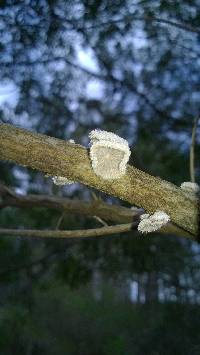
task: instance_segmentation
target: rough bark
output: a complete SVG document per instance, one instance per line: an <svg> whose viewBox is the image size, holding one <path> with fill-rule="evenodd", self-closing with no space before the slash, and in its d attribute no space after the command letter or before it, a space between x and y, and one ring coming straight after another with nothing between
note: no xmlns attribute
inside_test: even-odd
<svg viewBox="0 0 200 355"><path fill-rule="evenodd" d="M189 198L184 195L180 188L166 181L162 180L158 177L154 177L139 170L132 166L128 166L126 175L119 179L115 180L103 180L94 173L92 169L87 149L79 145L43 135L34 133L6 124L0 124L0 158L4 160L11 160L18 164L42 171L53 176L57 175L66 177L102 191L108 194L115 196L136 206L141 207L151 214L158 210L162 210L169 214L172 222L180 228L191 234L191 236L198 236L198 200L194 198Z"/></svg>

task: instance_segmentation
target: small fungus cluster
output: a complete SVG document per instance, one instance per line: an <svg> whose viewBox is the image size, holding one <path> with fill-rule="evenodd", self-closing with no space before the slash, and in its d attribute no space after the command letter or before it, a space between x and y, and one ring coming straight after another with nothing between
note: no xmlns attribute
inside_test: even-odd
<svg viewBox="0 0 200 355"><path fill-rule="evenodd" d="M169 215L162 211L157 211L152 215L148 214L144 214L140 216L140 222L138 226L138 231L143 233L147 233L152 232L159 230L162 226L166 225L170 220L170 219Z"/></svg>
<svg viewBox="0 0 200 355"><path fill-rule="evenodd" d="M192 194L195 195L199 193L200 189L199 185L197 183L191 182L184 182L180 185L182 186L180 186L184 193L186 193L188 196L188 194Z"/></svg>

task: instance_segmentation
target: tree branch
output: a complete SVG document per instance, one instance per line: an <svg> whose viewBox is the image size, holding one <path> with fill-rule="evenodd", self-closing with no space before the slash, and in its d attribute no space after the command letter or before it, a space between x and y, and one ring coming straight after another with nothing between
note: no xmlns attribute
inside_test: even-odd
<svg viewBox="0 0 200 355"><path fill-rule="evenodd" d="M79 26L75 29L84 31L87 30L92 30L96 28L102 28L100 27L110 26L113 24L122 23L124 22L129 23L134 20L135 21L142 21L157 22L157 23L169 25L180 29L186 31L194 33L200 33L200 29L182 22L177 22L173 20L166 19L153 16L136 16L133 14L129 14L129 15L119 18L115 20L110 19L112 20L102 22L89 26Z"/></svg>
<svg viewBox="0 0 200 355"><path fill-rule="evenodd" d="M111 75L103 75L89 70L78 64L71 61L65 57L57 56L56 57L48 59L49 58L41 58L40 60L32 61L8 62L1 63L2 66L13 66L20 65L18 66L24 65L28 66L37 65L43 63L43 64L50 63L57 61L62 60L68 65L76 69L81 71L90 77L103 81L112 81L114 85L115 84L118 84L122 86L125 86L131 91L139 97L152 109L158 114L166 118L172 119L171 118L166 112L165 112L157 107L149 98L146 94L138 90L138 89L133 83L131 80L126 80L129 79L123 80L119 79L110 74Z"/></svg>
<svg viewBox="0 0 200 355"><path fill-rule="evenodd" d="M53 176L57 175L69 178L71 180L79 182L129 202L131 204L141 207L149 213L153 213L157 210L164 210L170 217L173 223L184 231L192 236L198 236L198 216L197 199L187 198L181 190L181 189L170 183L145 173L137 169L132 166L128 166L126 175L119 179L115 180L103 180L94 173L92 169L87 149L79 145L66 142L58 139L35 133L6 124L0 124L0 158L6 160L11 160L18 164L36 169Z"/></svg>
<svg viewBox="0 0 200 355"><path fill-rule="evenodd" d="M130 232L132 229L136 228L138 224L138 220L132 223L117 225L109 226L105 226L100 228L81 230L73 230L69 231L61 230L36 230L14 229L3 229L5 228L0 229L0 235L7 236L15 236L33 238L60 238L69 239L76 238L99 237L109 235L122 233L126 232ZM175 225L175 229L172 223L167 230L167 233L172 233L177 230ZM190 233L185 233L184 236L193 240L195 240L195 236L188 234ZM158 232L165 232L166 227L162 227ZM151 235L155 235L154 233Z"/></svg>
<svg viewBox="0 0 200 355"><path fill-rule="evenodd" d="M125 224L112 226L108 226L94 229L78 230L65 231L63 230L30 230L4 229L0 229L0 235L14 236L27 237L51 238L75 238L98 237L119 233L127 232L131 230L134 224L130 223L129 224Z"/></svg>
<svg viewBox="0 0 200 355"><path fill-rule="evenodd" d="M128 208L121 206L114 205L110 205L106 203L101 200L96 200L89 202L85 202L78 200L73 200L66 198L52 196L31 194L24 196L16 193L12 190L0 183L0 197L2 197L2 201L0 201L0 208L10 206L22 208L44 207L63 211L69 213L92 217L97 216L104 220L122 224L125 223L131 223L135 217L139 217L140 214L142 214L142 210L132 210Z"/></svg>
<svg viewBox="0 0 200 355"><path fill-rule="evenodd" d="M73 200L65 198L60 198L52 196L40 195L29 195L25 196L17 194L12 190L0 183L0 197L2 197L2 201L0 203L0 208L4 208L10 206L20 208L24 208L43 207L50 208L62 211L66 213L76 214L89 217L94 217L100 221L104 220L113 222L121 224L135 222L139 223L139 216L143 213L143 209L133 209L115 205L110 205L106 203L101 200L97 199L91 202L85 202L78 200ZM162 228L161 233L170 234L174 234L180 236L190 237L191 235L177 226L173 225L172 223L168 223L165 227Z"/></svg>

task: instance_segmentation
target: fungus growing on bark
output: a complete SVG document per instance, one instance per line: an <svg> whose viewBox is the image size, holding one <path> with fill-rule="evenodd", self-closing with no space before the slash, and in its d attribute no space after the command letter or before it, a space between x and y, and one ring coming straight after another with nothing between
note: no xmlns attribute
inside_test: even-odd
<svg viewBox="0 0 200 355"><path fill-rule="evenodd" d="M111 132L104 131L95 129L89 133L90 143L90 156L92 164L92 167L96 175L100 176L104 179L117 179L123 176L126 172L126 168L131 152L127 141L124 139Z"/></svg>
<svg viewBox="0 0 200 355"><path fill-rule="evenodd" d="M199 185L197 183L189 182L183 182L180 187L181 187L182 190L188 194L188 193L191 194L189 193L195 194L199 193L200 189Z"/></svg>
<svg viewBox="0 0 200 355"><path fill-rule="evenodd" d="M161 211L157 211L152 215L148 214L144 214L140 216L140 222L138 226L138 231L143 233L147 233L159 230L162 226L166 225L170 220L170 218L165 212Z"/></svg>

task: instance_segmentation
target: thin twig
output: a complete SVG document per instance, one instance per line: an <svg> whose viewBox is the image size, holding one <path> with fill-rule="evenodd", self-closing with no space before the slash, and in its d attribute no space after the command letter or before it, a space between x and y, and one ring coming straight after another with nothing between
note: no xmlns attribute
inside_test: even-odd
<svg viewBox="0 0 200 355"><path fill-rule="evenodd" d="M29 65L27 66L37 65L41 63L45 63L44 64L53 62L59 60L63 60L70 66L85 73L87 75L91 77L93 77L102 81L112 81L112 82L120 85L125 86L132 91L139 97L147 103L149 107L151 107L156 113L160 115L168 118L171 119L171 117L166 114L167 113L163 111L156 106L149 98L146 94L138 90L138 88L134 85L132 81L123 80L115 77L112 75L104 75L96 73L92 71L90 71L82 66L71 61L63 57L53 57L55 58L47 59L43 58L39 60L37 60L33 62L22 61L14 63L5 63L1 64L4 66Z"/></svg>
<svg viewBox="0 0 200 355"><path fill-rule="evenodd" d="M190 180L195 183L195 142L197 126L198 126L199 117L198 117L196 118L195 118L193 126L192 133L190 149Z"/></svg>
<svg viewBox="0 0 200 355"><path fill-rule="evenodd" d="M56 225L55 230L59 230L60 227L64 217L65 213L64 211L59 218Z"/></svg>
<svg viewBox="0 0 200 355"><path fill-rule="evenodd" d="M98 195L93 191L91 191L91 194L93 198L93 200L97 201L102 200L98 197L100 196L96 196Z"/></svg>
<svg viewBox="0 0 200 355"><path fill-rule="evenodd" d="M95 219L104 226L108 226L108 225L104 220L97 216L94 216L94 220Z"/></svg>
<svg viewBox="0 0 200 355"><path fill-rule="evenodd" d="M131 223L118 225L101 227L101 228L81 230L74 230L68 231L62 230L36 230L14 229L0 229L0 235L5 236L13 237L46 238L59 238L74 239L92 237L99 237L107 235L118 234L130 231L137 228L139 222L138 218ZM169 234L175 234L179 236L188 238L194 240L196 240L194 235L185 230L178 228L174 223L168 223L167 225L162 227L157 233L163 232ZM154 235L154 233L151 234Z"/></svg>
<svg viewBox="0 0 200 355"><path fill-rule="evenodd" d="M97 237L130 231L135 224L135 226L139 223L137 222L133 223L131 223L111 226L101 227L101 228L82 230L61 231L55 230L36 230L4 229L0 229L0 235L9 236L31 237L48 238L68 238Z"/></svg>
<svg viewBox="0 0 200 355"><path fill-rule="evenodd" d="M164 24L178 28L185 31L196 33L200 33L200 29L184 22L177 22L174 20L156 17L157 16L135 16L134 14L131 14L124 16L117 19L109 19L109 21L103 21L99 23L93 25L93 24L89 26L79 26L75 29L84 31L87 30L92 30L103 27L108 26L106 25L110 26L114 24L123 23L129 23L133 21L143 21L156 22L162 24ZM75 24L75 20L73 20L73 24Z"/></svg>

